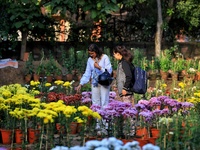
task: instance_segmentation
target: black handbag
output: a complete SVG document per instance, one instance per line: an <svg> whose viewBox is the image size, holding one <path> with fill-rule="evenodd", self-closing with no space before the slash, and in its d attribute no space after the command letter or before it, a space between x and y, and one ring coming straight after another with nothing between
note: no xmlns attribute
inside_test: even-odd
<svg viewBox="0 0 200 150"><path fill-rule="evenodd" d="M113 79L111 76L111 75L107 70L106 68L105 71L105 72L99 75L98 78L98 83L104 86L108 86L112 83Z"/></svg>

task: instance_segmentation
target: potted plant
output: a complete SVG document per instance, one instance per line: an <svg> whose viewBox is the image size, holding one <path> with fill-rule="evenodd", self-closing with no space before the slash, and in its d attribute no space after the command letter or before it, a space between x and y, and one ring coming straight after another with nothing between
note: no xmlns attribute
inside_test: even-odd
<svg viewBox="0 0 200 150"><path fill-rule="evenodd" d="M62 70L58 67L56 68L55 69L54 76L56 80L62 80Z"/></svg>
<svg viewBox="0 0 200 150"><path fill-rule="evenodd" d="M168 77L169 72L168 74L168 72L170 68L171 62L171 57L170 50L167 49L162 52L160 57L159 60L160 74L162 79L166 81Z"/></svg>
<svg viewBox="0 0 200 150"><path fill-rule="evenodd" d="M195 78L198 82L200 79L200 60L196 60L196 74Z"/></svg>
<svg viewBox="0 0 200 150"><path fill-rule="evenodd" d="M72 81L73 79L72 71L75 67L75 58L74 49L72 48L67 51L69 52L63 51L63 56L62 54L61 60L62 64L61 62L64 71L63 74L66 75L66 81ZM83 62L79 63L82 64L82 63Z"/></svg>
<svg viewBox="0 0 200 150"><path fill-rule="evenodd" d="M152 79L156 79L158 72L158 66L159 62L157 58L153 57L152 58L151 60L147 60L147 62L146 62L149 75L149 78Z"/></svg>
<svg viewBox="0 0 200 150"><path fill-rule="evenodd" d="M177 80L178 79L178 75L182 73L181 72L183 69L184 71L186 67L184 66L186 66L185 59L183 58L178 57L178 58L173 60L171 64L169 73L171 74L172 78L173 79Z"/></svg>
<svg viewBox="0 0 200 150"><path fill-rule="evenodd" d="M40 75L41 77L44 73L45 67L43 63L44 56L44 52L42 50L42 57L40 61L39 65L35 65L35 69L33 77L34 81L39 81Z"/></svg>
<svg viewBox="0 0 200 150"><path fill-rule="evenodd" d="M32 77L32 73L33 75L34 69L33 60L32 53L30 53L28 58L26 62L25 63L25 79L27 83L30 82L30 81Z"/></svg>
<svg viewBox="0 0 200 150"><path fill-rule="evenodd" d="M189 60L186 60L186 69L187 73L186 78L193 81L195 78L196 71L197 71L195 67L195 61L191 59L187 59Z"/></svg>
<svg viewBox="0 0 200 150"><path fill-rule="evenodd" d="M53 74L54 76L55 71L57 68L55 59L51 56L49 59L49 61L48 59L46 63L45 64L45 74L47 79L48 80L46 81L51 83L53 79Z"/></svg>
<svg viewBox="0 0 200 150"><path fill-rule="evenodd" d="M45 68L44 64L40 63L36 68L34 72L33 77L34 81L39 81L40 77L40 75L41 77L44 72Z"/></svg>

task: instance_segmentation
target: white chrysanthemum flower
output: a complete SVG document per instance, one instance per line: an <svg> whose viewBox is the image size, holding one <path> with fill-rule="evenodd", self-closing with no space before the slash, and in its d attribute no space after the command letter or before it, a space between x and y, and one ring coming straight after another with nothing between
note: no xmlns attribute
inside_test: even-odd
<svg viewBox="0 0 200 150"><path fill-rule="evenodd" d="M69 150L69 148L68 147L60 146L55 146L57 147L50 149L53 150Z"/></svg>
<svg viewBox="0 0 200 150"><path fill-rule="evenodd" d="M88 150L86 147L76 146L72 147L68 150Z"/></svg>
<svg viewBox="0 0 200 150"><path fill-rule="evenodd" d="M48 90L51 91L57 88L56 86L53 86Z"/></svg>
<svg viewBox="0 0 200 150"><path fill-rule="evenodd" d="M95 150L109 150L109 148L107 147L102 146L100 147L95 148Z"/></svg>
<svg viewBox="0 0 200 150"><path fill-rule="evenodd" d="M89 149L91 149L101 146L101 141L95 140L91 140L93 141L89 141L85 143L86 147Z"/></svg>
<svg viewBox="0 0 200 150"><path fill-rule="evenodd" d="M138 141L134 141L132 142L128 142L123 146L125 147L129 147L133 150L141 150L141 146L140 148L139 143Z"/></svg>
<svg viewBox="0 0 200 150"><path fill-rule="evenodd" d="M147 144L143 146L142 149L145 150L160 150L160 148L159 147L152 144Z"/></svg>

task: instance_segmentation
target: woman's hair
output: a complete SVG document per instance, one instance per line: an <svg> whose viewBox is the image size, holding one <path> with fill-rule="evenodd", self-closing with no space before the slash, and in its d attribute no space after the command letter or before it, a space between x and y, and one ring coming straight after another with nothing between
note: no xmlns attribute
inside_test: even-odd
<svg viewBox="0 0 200 150"><path fill-rule="evenodd" d="M101 57L103 53L102 49L101 49L95 44L90 44L88 48L88 51L95 52L97 56L97 58L100 58Z"/></svg>
<svg viewBox="0 0 200 150"><path fill-rule="evenodd" d="M121 45L123 46L118 46L114 47L113 51L114 53L118 53L122 55L123 58L127 61L131 63L133 59L133 56L130 50L127 50L125 46Z"/></svg>

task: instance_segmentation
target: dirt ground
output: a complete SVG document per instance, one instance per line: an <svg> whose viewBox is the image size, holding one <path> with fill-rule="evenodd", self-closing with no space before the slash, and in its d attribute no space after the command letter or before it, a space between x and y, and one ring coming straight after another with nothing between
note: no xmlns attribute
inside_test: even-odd
<svg viewBox="0 0 200 150"><path fill-rule="evenodd" d="M0 68L0 86L5 85L12 84L16 83L23 84L25 83L24 78L24 68L25 62L23 61L18 61L18 68L10 67Z"/></svg>
<svg viewBox="0 0 200 150"><path fill-rule="evenodd" d="M25 66L26 62L24 61L18 61L18 68L10 67L0 68L0 86L4 85L15 84L15 83L24 84L26 83L24 78L25 76ZM41 61L34 61L33 63L34 67L38 66L40 62Z"/></svg>

